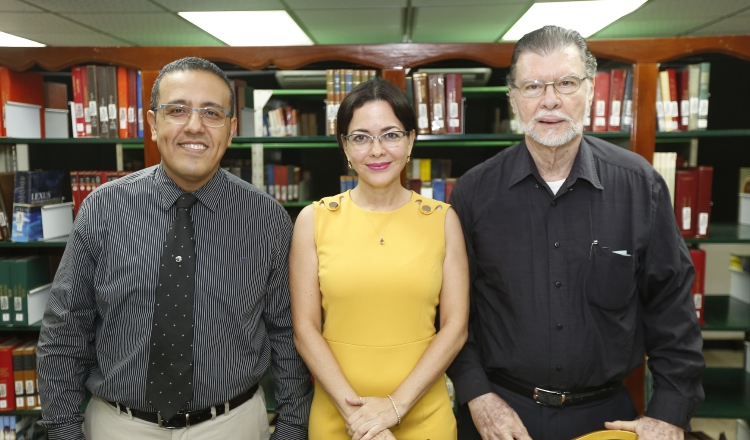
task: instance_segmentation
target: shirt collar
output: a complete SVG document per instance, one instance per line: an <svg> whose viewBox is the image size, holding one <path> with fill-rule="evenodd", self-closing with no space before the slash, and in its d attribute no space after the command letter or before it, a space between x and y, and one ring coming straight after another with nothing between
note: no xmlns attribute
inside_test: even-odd
<svg viewBox="0 0 750 440"><path fill-rule="evenodd" d="M221 195L228 182L221 167L210 180L199 189L193 193L201 203L213 211L216 210L221 199ZM176 202L177 198L185 192L167 175L161 163L156 168L154 176L155 183L160 193L162 204L165 210L169 209Z"/></svg>
<svg viewBox="0 0 750 440"><path fill-rule="evenodd" d="M603 189L594 162L593 152L584 135L580 144L579 150L575 158L570 174L566 180L566 187L572 184L578 179L583 179L589 181L596 189ZM519 144L519 148L516 154L516 159L512 174L509 183L509 188L518 183L530 175L535 176L541 183L542 181L537 168L529 151L524 140Z"/></svg>

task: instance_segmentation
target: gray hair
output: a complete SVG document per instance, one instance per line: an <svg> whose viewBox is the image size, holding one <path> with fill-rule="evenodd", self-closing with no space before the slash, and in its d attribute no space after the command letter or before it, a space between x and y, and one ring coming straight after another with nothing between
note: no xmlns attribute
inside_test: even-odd
<svg viewBox="0 0 750 440"><path fill-rule="evenodd" d="M230 81L222 69L213 63L204 59L196 57L187 57L171 62L162 68L154 83L151 94L150 107L153 111L158 105L161 79L170 72L196 70L209 72L214 74L225 82L230 92L230 101L229 116L234 117L235 97L233 87Z"/></svg>
<svg viewBox="0 0 750 440"><path fill-rule="evenodd" d="M584 38L576 30L571 30L556 26L545 26L523 36L517 43L514 50L509 70L506 79L507 85L510 86L515 84L516 65L521 54L527 52L531 52L541 55L548 55L554 52L563 50L572 45L578 48L582 56L582 61L586 77L594 78L596 74L597 64L596 58L592 55Z"/></svg>

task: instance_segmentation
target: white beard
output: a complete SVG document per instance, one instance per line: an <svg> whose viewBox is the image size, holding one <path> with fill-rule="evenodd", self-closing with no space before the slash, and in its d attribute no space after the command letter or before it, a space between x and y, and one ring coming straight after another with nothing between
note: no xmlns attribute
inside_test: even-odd
<svg viewBox="0 0 750 440"><path fill-rule="evenodd" d="M529 123L525 123L519 118L517 118L522 131L538 143L550 147L557 147L565 145L583 133L583 121L574 121L567 115L559 111L541 111L536 114ZM558 127L546 129L537 125L537 120L547 116L552 116L563 120L567 122L567 128L561 132L555 132L559 129Z"/></svg>

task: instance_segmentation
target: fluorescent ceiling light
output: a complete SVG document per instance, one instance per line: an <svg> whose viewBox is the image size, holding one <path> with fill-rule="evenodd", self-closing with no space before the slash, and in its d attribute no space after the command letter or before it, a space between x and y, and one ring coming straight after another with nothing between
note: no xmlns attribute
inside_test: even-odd
<svg viewBox="0 0 750 440"><path fill-rule="evenodd" d="M502 40L518 40L526 34L547 25L556 25L564 28L577 30L585 39L620 18L634 11L648 0L593 0L591 1L578 1L543 3L534 3L531 7L502 38Z"/></svg>
<svg viewBox="0 0 750 440"><path fill-rule="evenodd" d="M313 43L289 15L286 11L223 11L221 12L178 12L179 15L230 46L275 46L312 45Z"/></svg>
<svg viewBox="0 0 750 440"><path fill-rule="evenodd" d="M2 32L0 32L0 46L7 47L43 47L47 45L13 35Z"/></svg>

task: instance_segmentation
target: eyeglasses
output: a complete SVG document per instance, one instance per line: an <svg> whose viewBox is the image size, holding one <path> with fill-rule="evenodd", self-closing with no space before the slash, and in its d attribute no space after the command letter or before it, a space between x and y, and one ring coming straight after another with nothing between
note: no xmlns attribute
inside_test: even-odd
<svg viewBox="0 0 750 440"><path fill-rule="evenodd" d="M380 141L382 145L388 148L393 148L400 145L402 139L410 134L408 131L390 131L377 136L373 136L361 133L355 133L342 136L349 144L356 148L361 149L369 148L376 138Z"/></svg>
<svg viewBox="0 0 750 440"><path fill-rule="evenodd" d="M522 81L519 86L513 85L510 86L516 88L520 91L521 95L527 98L535 98L544 94L548 85L552 85L557 92L565 95L574 93L579 90L583 81L589 78L589 77L580 78L574 75L568 75L556 79L550 82L545 82L535 79Z"/></svg>
<svg viewBox="0 0 750 440"><path fill-rule="evenodd" d="M198 113L204 126L209 127L216 128L224 126L229 115L229 111L219 107L215 107L193 108L185 105L177 104L162 104L152 110L156 111L162 108L164 120L168 123L182 125L186 124L193 110Z"/></svg>

